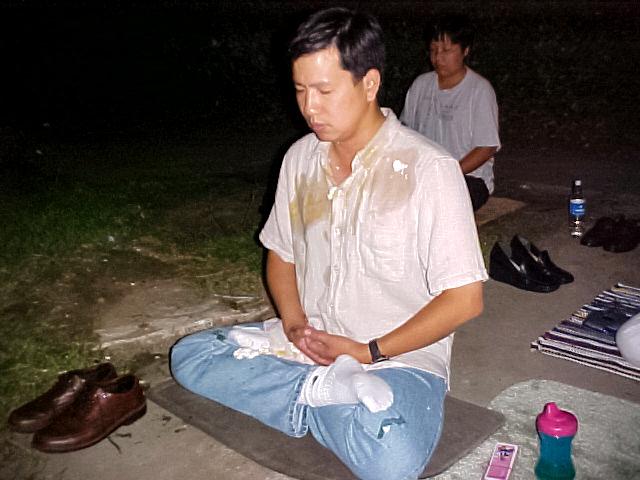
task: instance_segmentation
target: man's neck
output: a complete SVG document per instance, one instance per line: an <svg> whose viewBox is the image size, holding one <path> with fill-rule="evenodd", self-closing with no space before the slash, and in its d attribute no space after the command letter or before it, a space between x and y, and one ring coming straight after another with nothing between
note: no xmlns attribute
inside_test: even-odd
<svg viewBox="0 0 640 480"><path fill-rule="evenodd" d="M453 88L463 81L466 75L467 71L466 65L462 69L456 72L449 76L445 77L438 76L438 85L439 89L443 90L447 90Z"/></svg>
<svg viewBox="0 0 640 480"><path fill-rule="evenodd" d="M351 173L351 164L357 152L363 149L376 134L385 120L385 116L377 105L374 105L360 124L357 132L350 139L343 141L334 141L331 146L330 153L330 157L333 164L341 171Z"/></svg>

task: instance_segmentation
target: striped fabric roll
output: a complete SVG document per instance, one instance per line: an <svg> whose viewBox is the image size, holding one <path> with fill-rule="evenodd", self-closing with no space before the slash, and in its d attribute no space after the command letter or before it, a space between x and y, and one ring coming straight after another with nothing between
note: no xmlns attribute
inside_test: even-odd
<svg viewBox="0 0 640 480"><path fill-rule="evenodd" d="M583 306L569 317L531 343L531 348L545 354L571 361L640 381L640 369L625 360L616 346L615 335L618 323L611 320L611 329L606 326L607 315L599 315L598 328L593 328L584 323L592 312L613 312L612 318L623 315L628 318L640 313L640 288L618 283L610 289L603 291L590 303Z"/></svg>

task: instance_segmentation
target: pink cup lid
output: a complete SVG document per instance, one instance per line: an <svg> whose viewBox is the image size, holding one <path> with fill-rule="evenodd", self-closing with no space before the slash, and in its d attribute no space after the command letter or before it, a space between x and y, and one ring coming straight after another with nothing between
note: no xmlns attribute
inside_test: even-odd
<svg viewBox="0 0 640 480"><path fill-rule="evenodd" d="M545 405L543 411L537 416L536 423L537 430L547 435L558 437L574 436L577 432L578 424L577 417L570 412L559 409L553 401Z"/></svg>

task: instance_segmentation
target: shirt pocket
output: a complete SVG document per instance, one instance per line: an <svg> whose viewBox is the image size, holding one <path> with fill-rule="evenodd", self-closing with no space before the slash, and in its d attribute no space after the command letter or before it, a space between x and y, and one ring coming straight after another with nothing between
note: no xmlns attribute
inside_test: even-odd
<svg viewBox="0 0 640 480"><path fill-rule="evenodd" d="M407 238L406 219L390 215L376 218L362 225L360 247L364 274L369 277L388 282L396 282L405 280L406 261L409 248Z"/></svg>

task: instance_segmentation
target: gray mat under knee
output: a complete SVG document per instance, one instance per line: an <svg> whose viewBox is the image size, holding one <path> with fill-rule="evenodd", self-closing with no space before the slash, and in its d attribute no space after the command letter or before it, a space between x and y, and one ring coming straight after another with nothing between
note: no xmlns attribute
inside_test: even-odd
<svg viewBox="0 0 640 480"><path fill-rule="evenodd" d="M333 453L318 444L311 435L300 438L293 438L264 425L257 420L188 391L169 379L151 388L147 394L148 398L188 423L198 428L228 447L270 469L301 480L350 480L355 478ZM429 464L419 478L428 478L444 471L472 450L504 423L504 416L500 413L447 395L445 402L445 422L441 438Z"/></svg>

